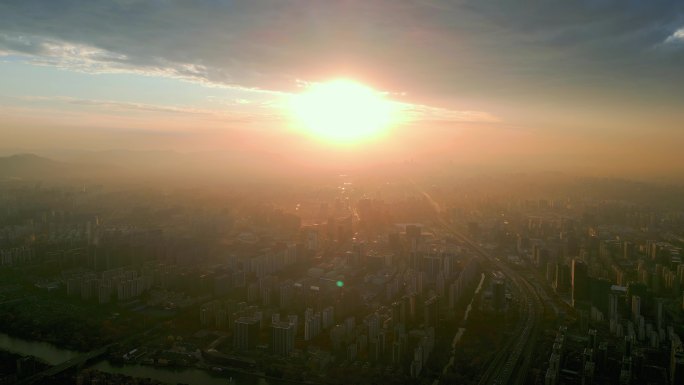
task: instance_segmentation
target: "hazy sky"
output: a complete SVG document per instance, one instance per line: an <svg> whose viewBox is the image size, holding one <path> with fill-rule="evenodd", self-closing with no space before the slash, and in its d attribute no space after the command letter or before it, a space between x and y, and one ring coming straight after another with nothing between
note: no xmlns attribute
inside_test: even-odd
<svg viewBox="0 0 684 385"><path fill-rule="evenodd" d="M543 164L560 168L573 166L616 173L630 166L635 173L683 173L684 119L684 0L529 1L463 0L459 1L339 0L332 1L106 0L0 0L0 147L33 149L56 148L95 149L173 149L182 151L248 149L263 152L364 159L448 158L461 163ZM283 105L289 94L301 92L303 85L341 77L351 78L386 93L386 97L402 103L411 115L382 141L338 150L312 140L297 130Z"/></svg>

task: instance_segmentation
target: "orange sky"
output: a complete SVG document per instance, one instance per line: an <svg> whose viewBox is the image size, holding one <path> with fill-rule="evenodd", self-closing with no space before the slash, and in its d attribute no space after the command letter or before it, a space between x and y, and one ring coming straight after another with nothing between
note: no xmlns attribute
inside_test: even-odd
<svg viewBox="0 0 684 385"><path fill-rule="evenodd" d="M5 154L22 151L131 149L135 150L216 151L246 151L281 155L299 163L340 167L416 159L514 170L553 169L634 177L684 177L680 149L684 142L683 124L684 4L677 2L588 1L582 4L542 3L527 8L492 0L437 3L381 1L305 2L239 4L219 1L171 2L163 6L134 1L119 3L99 1L78 4L68 0L57 0L49 10L38 0L0 4L0 150ZM403 108L404 114L381 138L343 146L311 137L286 107L288 99L317 83L345 77L369 86Z"/></svg>

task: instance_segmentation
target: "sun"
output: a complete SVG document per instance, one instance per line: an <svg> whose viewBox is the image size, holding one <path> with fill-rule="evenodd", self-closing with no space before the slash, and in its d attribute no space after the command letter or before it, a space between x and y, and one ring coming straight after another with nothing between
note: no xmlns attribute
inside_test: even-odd
<svg viewBox="0 0 684 385"><path fill-rule="evenodd" d="M385 99L383 94L364 85L348 79L338 79L330 81L311 85L302 93L293 96L290 101L290 109L301 127L309 134L319 139L342 144L360 142L381 136L393 122L395 110L392 102Z"/></svg>

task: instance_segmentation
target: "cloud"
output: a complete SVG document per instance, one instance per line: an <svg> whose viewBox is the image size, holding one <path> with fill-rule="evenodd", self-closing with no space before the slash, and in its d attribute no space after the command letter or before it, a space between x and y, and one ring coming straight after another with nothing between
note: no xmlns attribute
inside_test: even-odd
<svg viewBox="0 0 684 385"><path fill-rule="evenodd" d="M259 111L255 109L235 108L230 108L224 105L219 108L200 107L177 105L166 105L143 103L127 102L110 100L79 98L64 96L25 96L15 98L24 104L20 107L19 114L29 116L47 111L51 113L65 114L71 116L83 116L94 113L100 116L104 114L109 116L144 119L138 121L149 121L153 127L160 121L166 121L172 119L177 121L208 122L219 125L236 123L249 124L278 121L282 121L284 117L271 111ZM67 108L73 105L76 109Z"/></svg>
<svg viewBox="0 0 684 385"><path fill-rule="evenodd" d="M407 92L407 97L420 104L455 95L463 99L485 98L502 99L537 94L548 100L548 84L593 87L600 85L628 87L634 77L647 78L654 88L671 87L684 58L678 56L664 61L657 50L651 52L647 49L669 37L672 25L680 25L684 17L684 2L676 0L631 1L615 0L572 2L525 0L524 5L498 0L465 0L434 3L418 0L337 1L271 0L241 2L210 0L120 1L106 0L27 0L0 3L0 51L25 55L36 63L90 72L128 72L177 78L220 87L235 87L282 92L297 91L297 79L320 81L333 76L351 76L393 94Z"/></svg>
<svg viewBox="0 0 684 385"><path fill-rule="evenodd" d="M159 59L156 65L134 65L127 55L109 51L93 46L78 44L33 36L16 36L0 35L0 44L14 50L7 54L23 56L29 63L50 66L93 74L104 73L130 73L148 76L160 76L198 83L211 87L245 88L238 85L231 85L211 80L207 67L191 63L173 63ZM489 113L481 111L465 111L434 107L421 104L397 103L407 121L435 120L461 122L498 122L498 119ZM221 114L217 111L213 111L133 103L74 98L62 96L46 98L36 96L23 98L27 101L49 101L100 107L116 110L128 110L181 113L204 113ZM223 105L233 106L268 107L268 101L257 104L243 98L221 101ZM300 90L314 83L296 79L297 86ZM249 89L253 91L268 92L285 97L287 93L267 90ZM404 92L386 93L403 99L408 95L405 91Z"/></svg>
<svg viewBox="0 0 684 385"><path fill-rule="evenodd" d="M665 44L684 44L684 28L680 28L667 37L664 41Z"/></svg>
<svg viewBox="0 0 684 385"><path fill-rule="evenodd" d="M160 76L198 83L212 87L245 88L242 86L223 83L212 79L209 69L205 66L192 63L175 63L161 58L155 59L154 64L136 64L129 55L106 50L95 46L79 43L75 43L37 36L0 34L0 45L12 50L6 54L22 57L32 64L50 66L92 74L105 73L130 73L148 76ZM99 107L110 112L139 111L172 113L226 115L226 110L213 110L101 100L75 98L63 96L53 97L44 97L30 96L21 99L32 102L52 102L76 105ZM466 122L499 122L498 118L489 113L481 111L465 111L404 102L398 104L407 122L425 121ZM229 114L264 120L281 120L286 111L265 111L263 107L278 110L278 105L270 105L274 102L254 103L247 99L239 98L221 101L224 106L248 106L253 109L250 113L234 110ZM296 78L295 82L299 90L313 83ZM287 96L287 93L267 90L250 89L251 91L268 92L276 96ZM405 100L407 92L387 93ZM263 108L257 112L254 108Z"/></svg>
<svg viewBox="0 0 684 385"><path fill-rule="evenodd" d="M484 123L497 123L502 122L500 118L490 113L483 111L454 110L426 105L399 103L398 107L403 117L407 122L426 121L459 122Z"/></svg>
<svg viewBox="0 0 684 385"><path fill-rule="evenodd" d="M50 97L34 96L27 96L18 98L25 102L44 103L53 103L75 105L95 107L107 111L116 111L120 112L133 111L180 114L187 114L210 115L218 113L211 110L186 107L127 102L108 100L88 99L63 96Z"/></svg>
<svg viewBox="0 0 684 385"><path fill-rule="evenodd" d="M134 59L125 54L110 51L91 45L79 43L75 43L37 36L0 34L0 46L5 48L0 52L0 56L8 56L12 55L24 57L29 63L40 65L53 66L69 70L95 74L100 73L130 73L148 76L160 76L194 82L213 87L222 87L243 88L236 85L232 85L210 81L209 68L198 64L173 62L160 58L148 63L136 63Z"/></svg>

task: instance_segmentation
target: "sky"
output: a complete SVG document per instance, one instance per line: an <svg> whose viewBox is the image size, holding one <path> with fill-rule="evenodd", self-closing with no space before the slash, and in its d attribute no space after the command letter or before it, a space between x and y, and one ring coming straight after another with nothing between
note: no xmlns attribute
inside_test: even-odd
<svg viewBox="0 0 684 385"><path fill-rule="evenodd" d="M77 149L102 150L250 151L319 160L327 163L430 160L483 165L515 165L519 168L577 169L583 172L616 175L684 176L681 148L684 142L684 8L682 0L548 0L536 1L462 0L458 1L394 0L309 0L231 1L209 0L21 0L0 0L0 148L11 150ZM400 104L407 114L380 139L342 148L310 137L297 126L286 107L288 98L314 84L338 78L350 78L381 92L385 98Z"/></svg>

